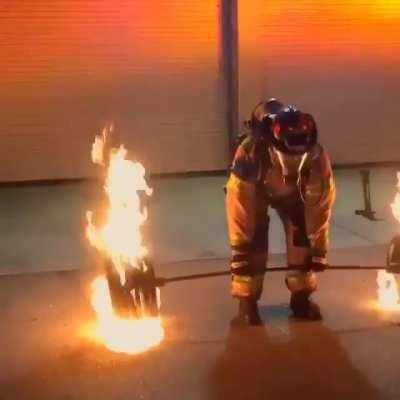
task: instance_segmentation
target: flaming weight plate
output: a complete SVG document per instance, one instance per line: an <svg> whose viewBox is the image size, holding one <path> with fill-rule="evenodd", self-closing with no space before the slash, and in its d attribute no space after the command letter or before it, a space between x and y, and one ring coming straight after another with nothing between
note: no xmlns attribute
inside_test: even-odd
<svg viewBox="0 0 400 400"><path fill-rule="evenodd" d="M119 274L112 264L111 260L107 260L105 266L106 277L107 281L113 309L119 316L124 317L136 316L135 309L135 304L131 295L125 288L123 285L121 285Z"/></svg>
<svg viewBox="0 0 400 400"><path fill-rule="evenodd" d="M148 261L142 261L141 269L132 268L127 271L127 281L125 286L127 291L130 293L134 303L134 307L137 317L142 317L146 316L155 317L159 316L159 309L157 291L155 284L155 275L153 267Z"/></svg>

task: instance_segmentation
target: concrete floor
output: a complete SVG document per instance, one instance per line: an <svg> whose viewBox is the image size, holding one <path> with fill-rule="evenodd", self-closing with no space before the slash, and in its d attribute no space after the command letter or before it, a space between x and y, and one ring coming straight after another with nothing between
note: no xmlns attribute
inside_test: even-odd
<svg viewBox="0 0 400 400"><path fill-rule="evenodd" d="M398 399L400 394L398 375L400 368L400 314L377 311L373 306L376 295L375 273L326 272L320 275L320 288L315 297L324 312L323 322L295 322L290 320L287 304L288 294L284 286L282 273L271 273L266 279L261 308L265 326L243 331L230 331L229 322L235 311L235 305L228 293L229 279L217 278L169 285L162 289L162 314L167 337L160 346L140 355L130 356L110 352L84 335L85 327L96 318L88 302L88 286L95 272L81 271L69 271L3 276L0 280L0 324L2 328L0 360L0 399L8 399L137 399L293 399L335 399L350 398L371 399ZM350 254L355 262L379 262L386 252L383 246L333 251L333 262L345 262ZM188 272L226 269L226 261L204 260L184 263ZM165 264L158 270L161 275L174 275L181 271L181 264Z"/></svg>
<svg viewBox="0 0 400 400"><path fill-rule="evenodd" d="M8 188L1 188L0 216L3 228L1 233L0 322L2 329L0 344L0 399L174 399L316 399L322 397L329 400L348 398L397 400L400 396L398 373L400 369L400 313L377 311L374 302L376 295L376 272L326 272L320 275L320 286L315 298L323 310L323 322L292 322L289 317L287 289L283 286L283 273L271 273L266 277L264 293L261 302L265 327L236 332L229 329L229 322L235 312L236 305L229 295L229 278L219 278L172 284L162 289L162 315L167 337L160 346L144 354L129 356L110 352L84 335L85 328L95 317L88 301L88 284L98 272L98 259L83 237L84 211L93 207L99 197L94 184L81 183L72 185ZM164 179L154 182L155 192L151 211L152 219L151 231L158 261L157 272L162 276L227 269L227 251L222 187L223 178L191 178L187 179ZM394 169L379 169L372 172L373 205L383 222L370 222L354 215L354 209L362 207L361 188L358 171L337 171L338 195L333 224L330 262L335 263L383 264L388 240L398 229L388 206L394 197L396 178ZM271 252L281 254L283 247L281 231L274 216ZM271 265L282 265L284 256L271 255Z"/></svg>

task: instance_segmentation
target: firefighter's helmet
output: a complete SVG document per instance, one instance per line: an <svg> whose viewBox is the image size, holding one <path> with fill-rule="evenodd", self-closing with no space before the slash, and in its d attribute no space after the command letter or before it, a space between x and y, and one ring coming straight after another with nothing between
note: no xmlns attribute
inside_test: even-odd
<svg viewBox="0 0 400 400"><path fill-rule="evenodd" d="M272 124L274 118L278 113L284 109L284 105L278 100L274 98L270 98L257 104L257 105L252 112L250 120L245 121L245 125L253 132L258 135L263 136L267 136L271 134L271 130Z"/></svg>
<svg viewBox="0 0 400 400"><path fill-rule="evenodd" d="M291 106L289 106L277 114L272 123L272 143L276 149L284 153L295 154L303 154L313 147L317 141L317 129L315 121L312 115L302 112Z"/></svg>

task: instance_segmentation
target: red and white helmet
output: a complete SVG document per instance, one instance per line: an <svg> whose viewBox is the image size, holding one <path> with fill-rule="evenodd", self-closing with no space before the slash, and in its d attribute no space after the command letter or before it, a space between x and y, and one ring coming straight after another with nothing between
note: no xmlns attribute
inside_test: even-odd
<svg viewBox="0 0 400 400"><path fill-rule="evenodd" d="M274 118L278 113L284 109L284 105L278 100L274 98L270 98L257 104L251 114L251 118L246 122L246 126L252 130L255 133L261 136L267 137L271 134L271 130L272 122Z"/></svg>
<svg viewBox="0 0 400 400"><path fill-rule="evenodd" d="M318 134L316 124L314 119L311 114L304 113L291 106L289 106L277 114L274 119L272 125L272 143L275 148L283 153L294 154L303 154L316 144Z"/></svg>

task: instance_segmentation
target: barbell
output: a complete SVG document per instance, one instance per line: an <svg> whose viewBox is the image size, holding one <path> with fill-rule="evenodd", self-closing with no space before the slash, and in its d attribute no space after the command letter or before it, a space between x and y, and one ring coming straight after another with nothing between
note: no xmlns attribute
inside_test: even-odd
<svg viewBox="0 0 400 400"><path fill-rule="evenodd" d="M127 268L126 283L122 286L119 281L119 277L109 260L105 268L111 297L114 309L120 314L125 316L128 315L139 317L144 315L153 316L157 316L159 312L157 289L171 283L217 277L226 276L230 275L231 271L227 270L168 277L156 277L154 268L148 260L143 260L143 266L141 269L133 268ZM373 266L369 265L329 265L326 270L329 271L372 271L383 270L393 274L400 274L400 235L396 235L391 241L387 250L386 265ZM293 271L300 270L298 267L277 266L279 267L265 267L264 273Z"/></svg>

